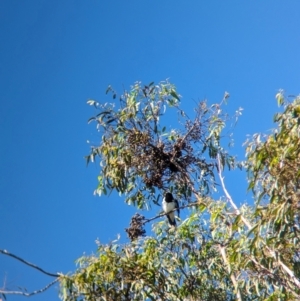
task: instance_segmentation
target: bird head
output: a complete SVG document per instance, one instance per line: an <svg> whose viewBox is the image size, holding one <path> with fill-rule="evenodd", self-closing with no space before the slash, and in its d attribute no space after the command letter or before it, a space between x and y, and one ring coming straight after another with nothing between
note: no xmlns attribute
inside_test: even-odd
<svg viewBox="0 0 300 301"><path fill-rule="evenodd" d="M165 194L165 201L168 202L172 202L174 198L173 197L172 193L168 192Z"/></svg>

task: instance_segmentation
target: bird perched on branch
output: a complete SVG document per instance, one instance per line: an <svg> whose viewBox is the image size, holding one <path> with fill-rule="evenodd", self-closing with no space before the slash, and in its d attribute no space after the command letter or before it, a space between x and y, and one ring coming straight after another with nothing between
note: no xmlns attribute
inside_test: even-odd
<svg viewBox="0 0 300 301"><path fill-rule="evenodd" d="M170 224L170 225L175 226L176 226L175 214L175 210L173 209L177 209L178 217L179 217L180 212L179 208L179 204L177 200L173 197L172 193L168 192L167 194L166 192L164 199L163 197L162 207L164 212L167 213L167 217Z"/></svg>

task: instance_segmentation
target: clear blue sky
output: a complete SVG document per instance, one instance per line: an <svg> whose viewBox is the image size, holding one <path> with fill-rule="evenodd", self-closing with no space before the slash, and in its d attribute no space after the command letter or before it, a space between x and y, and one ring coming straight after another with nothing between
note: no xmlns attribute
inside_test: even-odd
<svg viewBox="0 0 300 301"><path fill-rule="evenodd" d="M124 229L128 224L134 209L127 206L114 194L108 199L93 196L98 168L95 164L87 168L83 158L89 151L87 140L97 141L98 137L93 125L87 125L86 121L95 112L85 103L88 98L107 101L105 94L106 87L110 84L120 91L139 79L146 83L168 79L177 85L185 109L194 105L194 100L206 98L212 103L221 100L225 90L231 93L229 109L245 108L236 131L236 145L234 152L243 158L242 143L248 134L260 131L266 131L272 127L272 117L277 109L274 96L281 87L291 94L299 94L300 46L299 14L300 4L299 0L281 1L272 0L258 1L151 1L147 0L141 1L49 1L41 0L21 1L0 1L0 78L1 82L0 97L0 248L5 249L39 265L50 272L67 272L75 269L74 261L84 253L89 254L96 250L95 238L105 243L115 238L118 233L125 239ZM31 291L47 284L51 279L38 273L7 257L0 255L0 288L6 278L8 289L16 289L18 285ZM244 174L237 172L236 176L228 178L228 185L237 202L241 203L249 197L243 189ZM58 287L54 287L48 293L32 297L32 300L58 300ZM8 296L8 300L20 300L25 297Z"/></svg>

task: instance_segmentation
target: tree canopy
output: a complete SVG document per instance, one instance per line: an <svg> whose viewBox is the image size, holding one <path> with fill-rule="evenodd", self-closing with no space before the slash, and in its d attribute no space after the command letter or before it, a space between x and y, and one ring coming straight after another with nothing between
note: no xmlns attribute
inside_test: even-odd
<svg viewBox="0 0 300 301"><path fill-rule="evenodd" d="M230 124L235 123L242 110L237 110L235 116L228 116L223 109L230 94L226 93L220 103L209 105L205 100L196 104L194 116L190 117L180 108L180 97L174 85L168 82L144 85L138 82L120 96L110 87L106 91L112 93L113 99L119 99L118 103L101 104L91 99L88 103L95 106L99 112L89 121L95 121L102 138L99 144L92 147L91 152L86 158L88 162L98 159L101 166L96 193L100 195L116 190L125 198L125 202L140 209L150 209L159 204L165 192L170 191L181 201L180 206L188 211L188 217L180 222L177 228L171 227L163 220L146 219L138 214L134 216L127 231L130 241L126 245L115 241L107 245L99 244L96 255L82 257L78 260L79 268L73 275L61 277L63 300L299 300L300 290L299 198L300 132L300 98L296 97L291 101L287 100L281 90L276 96L279 105L284 109L274 117L275 127L270 135L256 134L246 142L246 160L241 162L231 155L227 143L230 136ZM244 204L239 207L226 188L223 173L225 168L231 170L238 167L247 171L248 183L254 197L253 204ZM176 129L170 129L163 121L167 115L178 121ZM150 221L154 234L145 234L144 225Z"/></svg>
<svg viewBox="0 0 300 301"><path fill-rule="evenodd" d="M91 151L85 160L101 164L95 193L101 196L116 190L129 205L136 206L139 212L134 215L126 231L129 238L128 243L121 243L117 240L107 244L99 244L96 255L85 256L78 259L78 269L71 275L59 275L62 299L66 301L85 300L223 300L249 301L254 300L299 300L300 292L300 200L300 97L287 98L281 90L276 96L281 111L274 116L274 129L269 135L256 134L245 142L246 159L240 162L230 152L231 133L242 110L237 110L233 117L226 114L225 107L230 94L226 93L221 102L209 105L205 100L195 104L194 116L190 116L181 109L180 95L173 84L166 81L158 84L151 83L147 85L138 82L120 96L110 86L106 92L112 94L113 103L100 103L91 99L87 103L97 108L97 114L88 121L95 122L101 137L99 144L91 147ZM180 202L180 208L185 210L187 218L178 221L178 227L169 226L166 219L159 219L164 213L149 219L141 215L142 210L156 210L166 192L171 192ZM253 196L253 202L240 205L242 200L233 200L224 180L224 170L232 171L236 168L244 169L247 175L249 195ZM170 128L164 121L170 118L177 121L177 128ZM151 224L152 233L145 233L145 224Z"/></svg>

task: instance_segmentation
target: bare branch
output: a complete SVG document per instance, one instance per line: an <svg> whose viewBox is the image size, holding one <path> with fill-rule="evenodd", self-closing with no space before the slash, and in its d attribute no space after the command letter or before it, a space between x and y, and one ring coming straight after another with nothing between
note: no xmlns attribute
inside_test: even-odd
<svg viewBox="0 0 300 301"><path fill-rule="evenodd" d="M14 258L31 267L36 269L45 274L52 277L58 277L61 275L57 274L50 273L35 265L11 253L10 253L6 250L1 250L0 248L0 253L6 255L7 255Z"/></svg>
<svg viewBox="0 0 300 301"><path fill-rule="evenodd" d="M225 186L224 179L222 175L222 172L223 168L221 162L220 156L218 153L217 158L217 162L218 166L217 171L218 169L218 174L221 184L223 190L227 199L231 205L234 209L237 215L240 215L245 225L250 229L252 228L252 226L248 220L243 216L238 208L231 197Z"/></svg>
<svg viewBox="0 0 300 301"><path fill-rule="evenodd" d="M0 290L0 294L9 295L7 294L16 295L20 295L28 297L44 292L58 281L59 280L58 278L56 279L47 285L43 288L39 290L36 290L30 293L25 292L21 291L12 291Z"/></svg>

